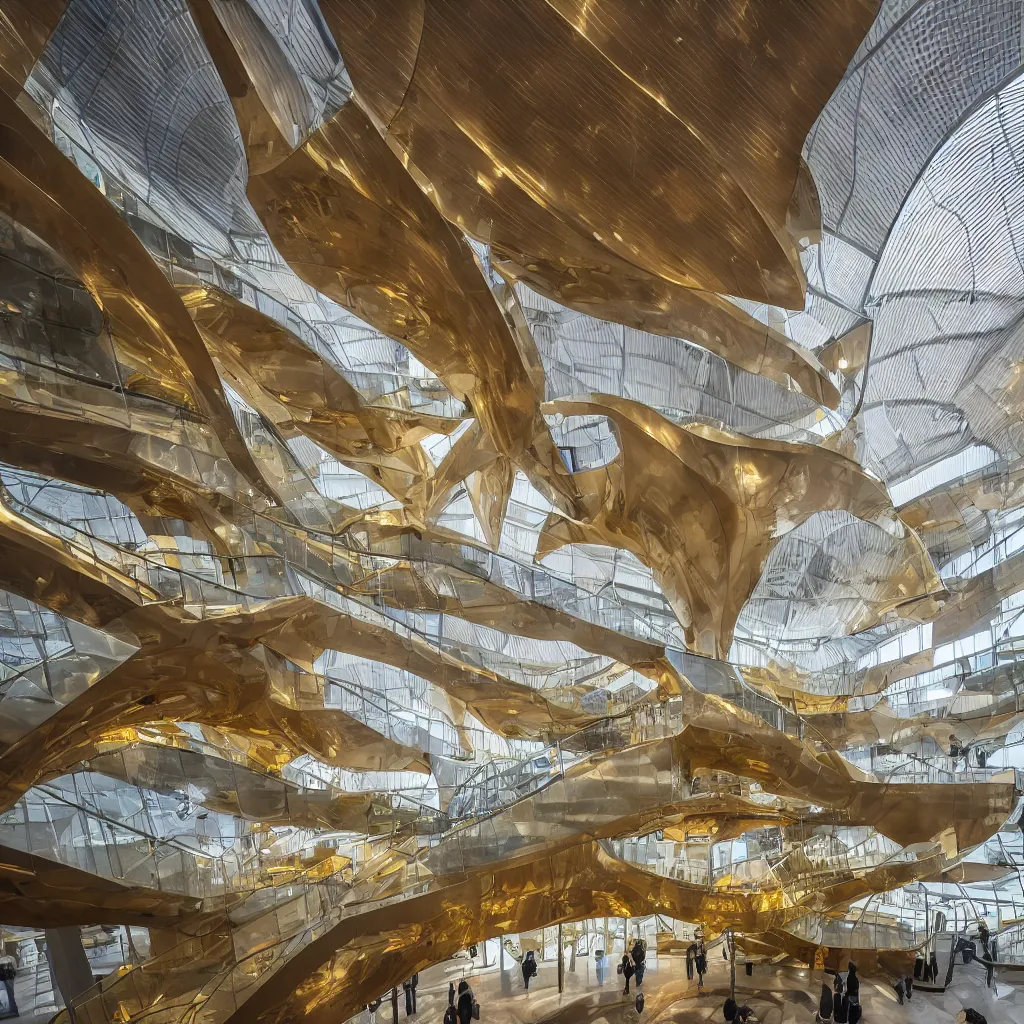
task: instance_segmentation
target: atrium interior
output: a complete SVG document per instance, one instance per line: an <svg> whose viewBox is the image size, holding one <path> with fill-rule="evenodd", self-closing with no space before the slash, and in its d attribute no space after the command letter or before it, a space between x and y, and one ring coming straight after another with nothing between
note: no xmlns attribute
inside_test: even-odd
<svg viewBox="0 0 1024 1024"><path fill-rule="evenodd" d="M90 1024L620 1024L750 1020L1024 1024L1024 476L1024 0L0 0L0 1020Z"/></svg>

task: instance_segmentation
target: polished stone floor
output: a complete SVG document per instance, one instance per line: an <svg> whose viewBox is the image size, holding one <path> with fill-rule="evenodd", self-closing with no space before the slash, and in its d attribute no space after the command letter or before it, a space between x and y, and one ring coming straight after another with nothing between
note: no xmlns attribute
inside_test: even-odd
<svg viewBox="0 0 1024 1024"><path fill-rule="evenodd" d="M622 996L622 979L611 968L601 986L591 957L577 959L575 971L565 971L565 992L558 994L555 963L543 962L527 993L517 965L508 960L504 978L496 967L480 969L468 960L451 960L421 974L416 1012L409 1024L440 1024L447 1001L448 982L467 977L481 1006L481 1024L639 1024L632 997ZM975 968L958 968L951 988L944 993L918 993L903 1007L887 983L861 979L862 1024L950 1024L962 1007L971 1006L985 1014L990 1024L1024 1024L1024 974L1006 974L993 991L985 989L984 974ZM653 958L642 987L645 997L643 1020L647 1024L691 1024L722 1020L721 1008L729 989L729 969L713 954L703 994L686 977L684 959L676 957ZM757 967L749 978L740 967L737 978L737 998L749 1004L764 1024L811 1024L823 976L803 969ZM375 1024L392 1024L391 1002L386 999L377 1014ZM406 1021L404 995L398 990L399 1024ZM365 1014L353 1024L366 1024Z"/></svg>

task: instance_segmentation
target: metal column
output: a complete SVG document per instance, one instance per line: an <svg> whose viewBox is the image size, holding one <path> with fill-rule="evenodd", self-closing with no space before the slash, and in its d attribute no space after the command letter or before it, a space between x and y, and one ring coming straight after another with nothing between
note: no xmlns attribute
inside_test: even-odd
<svg viewBox="0 0 1024 1024"><path fill-rule="evenodd" d="M735 1000L736 992L736 964L735 960L736 950L734 933L732 928L730 927L727 932L730 949L730 994L732 999Z"/></svg>

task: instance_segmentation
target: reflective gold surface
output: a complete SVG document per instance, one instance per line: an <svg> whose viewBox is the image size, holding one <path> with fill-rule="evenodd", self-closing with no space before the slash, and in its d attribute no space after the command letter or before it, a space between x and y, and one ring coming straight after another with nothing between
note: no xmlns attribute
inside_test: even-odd
<svg viewBox="0 0 1024 1024"><path fill-rule="evenodd" d="M24 924L37 928L96 922L98 912L112 919L147 927L173 926L186 917L196 917L200 908L200 901L174 893L161 892L155 888L149 890L104 879L89 871L76 869L12 849L0 847L0 913L10 925Z"/></svg>
<svg viewBox="0 0 1024 1024"><path fill-rule="evenodd" d="M783 530L798 524L816 511L842 508L867 521L893 514L884 488L852 462L821 448L750 439L701 425L678 426L642 404L600 394L585 401L564 400L550 404L550 410L567 416L606 415L612 422L621 452L610 465L576 475L586 512L578 521L556 513L550 514L538 548L538 558L570 543L605 543L630 550L653 569L686 632L688 647L719 658L728 651L738 613L756 584L768 555ZM911 533L907 535L907 556L899 573L887 582L887 599L874 611L877 616L941 589L930 559Z"/></svg>
<svg viewBox="0 0 1024 1024"><path fill-rule="evenodd" d="M478 2L469 5L447 3L325 4L325 14L341 46L358 95L388 129L388 136L442 196L473 195L452 219L457 223L488 225L486 196L497 195L506 181L579 232L593 236L616 255L656 275L687 286L789 304L799 301L799 280L782 247L728 167L742 150L756 167L757 151L741 118L723 132L721 119L703 104L691 103L686 81L636 81L629 63L631 33L647 36L654 12L629 10L614 3L600 4L579 19L571 4ZM678 32L665 28L665 47L677 36L686 36L700 61L677 61L671 67L690 66L695 80L706 74L716 82L701 81L700 96L718 91L730 108L735 74L710 58L708 38L728 30L743 32L742 19L758 17L742 7L686 25L685 7L675 6ZM806 105L791 129L787 166L772 161L778 185L766 183L762 171L740 173L744 181L758 179L751 191L778 189L771 212L781 221L795 183L799 145L823 98L806 94L790 80L788 63L775 74L784 92ZM807 45L824 48L823 31L852 49L870 22L875 4L864 3L808 34ZM490 161L492 171L467 194L471 151ZM765 121L786 123L762 92L764 106L747 114L760 130ZM706 142L704 133L684 123L695 116L718 137ZM838 78L845 61L839 51L825 95ZM515 105L495 105L495 96L515 89ZM586 104L584 115L574 117L568 96ZM753 73L746 51L738 63L745 76ZM443 176L435 160L447 157L453 167ZM401 40L394 49L381 46L381 38ZM817 64L826 83L830 74Z"/></svg>
<svg viewBox="0 0 1024 1024"><path fill-rule="evenodd" d="M179 292L222 372L251 403L287 434L302 433L335 455L339 460L379 483L395 497L420 508L434 467L418 442L433 434L452 432L460 421L384 405L370 406L341 374L282 325L225 292L199 285L179 287Z"/></svg>
<svg viewBox="0 0 1024 1024"><path fill-rule="evenodd" d="M66 0L46 0L42 3L29 3L24 0L10 0L0 12L0 67L8 74L0 77L0 87L12 96L16 96L68 5Z"/></svg>
<svg viewBox="0 0 1024 1024"><path fill-rule="evenodd" d="M275 245L299 276L376 328L399 341L433 370L457 397L465 398L495 451L538 478L564 504L575 495L539 411L544 378L532 337L512 330L501 313L466 240L441 217L385 143L359 104L351 100L308 138L286 140L296 126L279 106L283 95L254 80L257 65L234 45L225 31L232 7L217 0L197 0L198 23L239 117L250 165L248 196Z"/></svg>
<svg viewBox="0 0 1024 1024"><path fill-rule="evenodd" d="M1016 775L947 755L951 739L992 755L1021 727L1014 621L1024 570L1015 535L1021 467L1009 456L895 509L872 454L866 394L881 327L846 292L882 284L884 253L851 255L805 142L876 15L878 2L546 0L331 0L292 7L280 23L267 4L192 0L162 24L175 49L129 64L116 19L101 31L127 100L90 87L87 0L0 10L0 820L0 922L40 927L109 922L149 928L150 956L85 993L73 1012L85 1024L337 1024L407 977L486 939L601 916L670 918L736 937L757 958L839 967L854 956L865 975L906 971L933 922L891 910L906 885L998 886L1019 794ZM686 352L641 374L628 364L630 327ZM136 5L124 36L140 54L162 5ZM148 75L191 129L137 93ZM185 142L230 136L203 168ZM170 138L166 152L134 120L141 111ZM819 599L831 621L817 634L803 608ZM548 351L530 330L565 326ZM786 602L774 634L771 615L755 605ZM608 336L578 311L622 325Z"/></svg>
<svg viewBox="0 0 1024 1024"><path fill-rule="evenodd" d="M241 963L232 971L224 955L199 967L208 996L202 1000L204 1014L227 1014L227 1020L279 1021L351 1015L358 1008L359 991L386 991L393 983L487 935L515 930L526 932L576 914L587 916L641 916L652 912L704 923L709 930L737 925L755 941L761 935L772 947L815 962L814 944L785 929L786 922L804 920L804 931L837 932L836 921L818 916L817 909L836 905L857 893L927 872L935 862L934 856L894 871L866 872L861 880L836 887L817 887L796 905L778 899L778 893L710 892L682 882L663 878L619 861L597 844L586 843L564 852L531 858L523 864L494 866L485 874L460 871L453 876L433 877L416 866L416 859L398 851L371 864L354 878L346 900L352 910L341 922L273 970L267 964ZM169 991L179 954L172 953L140 968L76 1010L88 1020L105 1020L103 1005L123 1005L130 1013L154 991ZM825 959L833 965L855 954L864 973L890 969L913 952L840 945L833 940ZM386 900L408 884L415 888L397 905Z"/></svg>
<svg viewBox="0 0 1024 1024"><path fill-rule="evenodd" d="M209 809L259 823L264 826L283 825L373 833L393 827L390 796L377 793L348 793L331 788L308 789L268 773L258 762L234 750L227 744L198 743L184 734L162 728L113 730L102 735L96 745L98 752L83 763L84 768L160 794L187 791Z"/></svg>
<svg viewBox="0 0 1024 1024"><path fill-rule="evenodd" d="M753 3L727 2L710 7L691 4L670 4L663 9L622 0L555 0L550 5L621 73L660 101L712 151L721 165L734 176L776 232L784 230L800 166L800 152L808 131L846 68L853 47L863 36L879 8L875 0L866 0L826 9L808 2L789 4L782 10L768 0Z"/></svg>
<svg viewBox="0 0 1024 1024"><path fill-rule="evenodd" d="M210 357L181 303L140 242L97 190L39 129L6 93L0 93L0 123L6 128L0 153L0 210L55 249L89 289L102 311L126 390L198 411L236 468L258 487L262 479L229 411Z"/></svg>
<svg viewBox="0 0 1024 1024"><path fill-rule="evenodd" d="M118 627L126 636L144 637L140 652L0 755L0 772L8 804L37 779L60 774L82 759L88 760L105 745L105 732L161 722L170 714L179 720L210 724L255 741L249 749L258 760L261 744L269 749L264 762L274 767L305 751L315 752L321 760L366 769L397 767L425 771L425 755L387 739L341 711L325 707L322 678L288 665L278 652L260 642L302 612L302 600L269 605L250 614L228 613L197 621L182 613L153 604L119 620Z"/></svg>
<svg viewBox="0 0 1024 1024"><path fill-rule="evenodd" d="M217 68L237 118L251 173L259 173L276 165L294 149L294 142L290 144L285 137L294 131L295 123L285 124L281 111L267 93L272 83L265 81L256 84L250 77L250 71L238 51L227 28L237 16L241 18L248 28L253 28L255 19L246 16L248 12L236 5L225 3L220 0L188 0L189 9ZM261 42L272 47L274 42L265 38Z"/></svg>
<svg viewBox="0 0 1024 1024"><path fill-rule="evenodd" d="M755 71L745 52L730 42L775 19L740 4L711 18L677 4L669 14L679 32L665 31L673 61L634 66L628 39L649 38L662 12L613 3L588 5L585 17L570 3L324 3L324 13L341 46L359 100L385 129L388 142L403 157L446 217L488 245L501 272L577 309L658 333L682 335L753 371L801 389L829 406L839 398L812 356L712 293L720 292L792 305L798 302L803 280L794 246L786 231L786 212L798 177L799 150L806 127L837 80L845 59L874 16L874 3L858 3L853 9L822 18L797 46L828 50L831 69L815 61L808 83L792 81L792 64L782 65L763 36L759 61L771 66L772 88L736 86ZM709 90L732 110L727 120L693 97ZM712 53L742 52L741 73L712 59ZM700 59L680 62L677 37ZM775 90L786 113L767 100ZM516 96L514 105L495 99L506 94ZM743 95L738 118L733 98Z"/></svg>
<svg viewBox="0 0 1024 1024"><path fill-rule="evenodd" d="M445 222L417 188L355 103L349 103L301 148L274 169L250 178L249 196L278 249L300 276L377 328L400 341L437 374L457 397L464 397L497 451L532 472L535 464L562 497L573 491L540 415L538 391L531 366L537 362L536 352L523 352L502 316L467 243Z"/></svg>

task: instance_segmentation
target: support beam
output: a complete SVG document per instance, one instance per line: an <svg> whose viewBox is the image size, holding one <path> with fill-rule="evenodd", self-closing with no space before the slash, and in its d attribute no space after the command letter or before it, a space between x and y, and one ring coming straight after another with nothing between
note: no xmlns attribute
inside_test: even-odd
<svg viewBox="0 0 1024 1024"><path fill-rule="evenodd" d="M55 981L69 1013L69 1017L74 1021L73 1003L87 991L94 984L92 972L81 938L81 929L75 925L52 929L45 929L45 935L48 961Z"/></svg>
<svg viewBox="0 0 1024 1024"><path fill-rule="evenodd" d="M564 988L564 963L563 940L563 932L562 925L560 922L557 927L557 981L559 993L562 993Z"/></svg>

